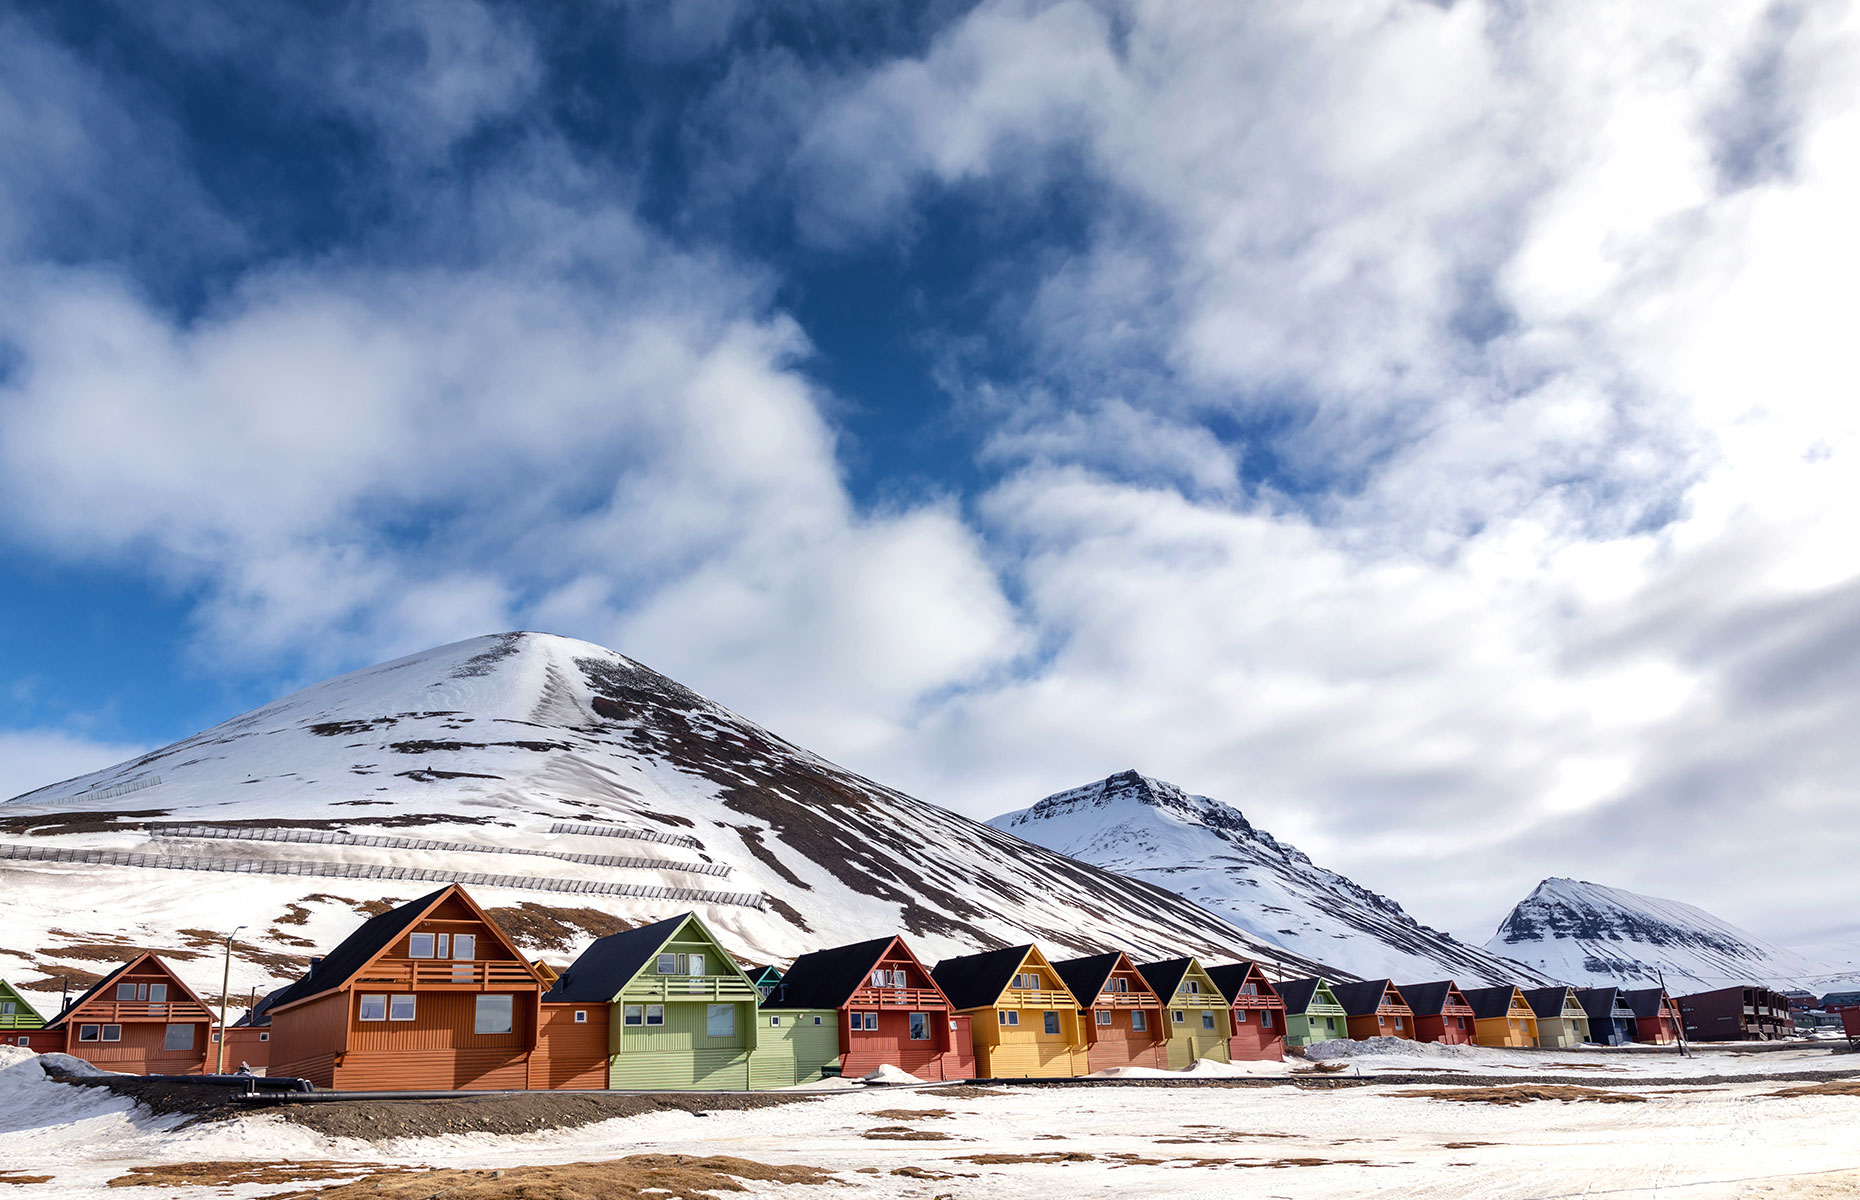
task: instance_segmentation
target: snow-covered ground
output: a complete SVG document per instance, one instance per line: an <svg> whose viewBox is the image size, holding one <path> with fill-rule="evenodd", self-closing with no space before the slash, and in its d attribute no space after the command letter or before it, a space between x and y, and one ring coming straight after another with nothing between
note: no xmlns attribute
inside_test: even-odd
<svg viewBox="0 0 1860 1200"><path fill-rule="evenodd" d="M0 1050L0 1173L52 1174L51 1182L9 1188L19 1200L137 1195L105 1185L134 1166L223 1160L435 1165L480 1169L596 1161L650 1153L729 1155L776 1165L810 1165L835 1171L844 1185L821 1190L822 1197L1270 1196L1317 1200L1333 1197L1562 1197L1567 1196L1834 1197L1860 1192L1860 1097L1776 1095L1789 1085L1757 1080L1701 1087L1634 1087L1633 1080L1668 1074L1673 1062L1635 1054L1617 1055L1631 1073L1596 1082L1643 1097L1635 1104L1545 1101L1503 1106L1429 1098L1408 1085L1324 1089L1133 1086L989 1089L990 1095L942 1094L928 1088L839 1089L803 1105L708 1113L661 1112L578 1128L507 1137L468 1134L375 1144L323 1137L269 1116L176 1129L176 1119L138 1115L124 1102L43 1079L31 1061ZM1812 1079L1828 1055L1818 1050L1793 1050L1741 1057ZM260 1196L303 1187L162 1188L163 1197ZM806 1200L808 1187L750 1183L747 1194ZM865 1134L886 1127L941 1134L938 1140L874 1140ZM978 1154L1035 1160L976 1162ZM928 1177L892 1175L910 1168Z"/></svg>

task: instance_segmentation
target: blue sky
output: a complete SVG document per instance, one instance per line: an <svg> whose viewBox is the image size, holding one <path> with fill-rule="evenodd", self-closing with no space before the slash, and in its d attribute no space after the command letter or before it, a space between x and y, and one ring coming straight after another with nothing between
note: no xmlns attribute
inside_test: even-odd
<svg viewBox="0 0 1860 1200"><path fill-rule="evenodd" d="M1720 913L1793 942L1860 941L1850 917L1801 917L1849 888L1854 767L1860 581L1851 331L1859 180L1854 16L1838 3L1676 3L1656 12L1368 1L1349 5L669 3L242 5L236 13L99 2L11 5L0 35L0 792L18 791L175 738L330 673L492 629L541 628L613 645L855 768L980 817L1129 766L1214 796L1432 921L1477 939L1543 875L1564 874L1695 901L1701 871L1731 874ZM1723 836L1755 804L1780 814L1757 834Z"/></svg>

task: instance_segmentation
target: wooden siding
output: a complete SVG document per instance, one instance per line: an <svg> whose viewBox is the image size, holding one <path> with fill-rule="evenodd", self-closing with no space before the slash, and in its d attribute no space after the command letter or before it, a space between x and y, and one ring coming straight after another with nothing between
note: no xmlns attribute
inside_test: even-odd
<svg viewBox="0 0 1860 1200"><path fill-rule="evenodd" d="M1168 1061L1171 1069L1181 1070L1204 1058L1223 1063L1231 1062L1230 1042L1233 1035L1232 1012L1228 1001L1198 961L1191 960L1175 993L1164 1001Z"/></svg>
<svg viewBox="0 0 1860 1200"><path fill-rule="evenodd" d="M841 1011L836 1020L842 1047L842 1075L858 1080L883 1065L890 1065L927 1080L969 1079L974 1073L974 1057L968 1034L968 1020L943 1010L922 1010L929 1021L932 1039L917 1042L910 1038L910 1010L878 1011L878 1029L851 1029L852 1019L865 1017L865 1012Z"/></svg>
<svg viewBox="0 0 1860 1200"><path fill-rule="evenodd" d="M1282 1060L1286 1034L1286 1020L1282 1007L1245 1008L1236 1006L1233 1010L1233 1033L1229 1046L1230 1060L1234 1062Z"/></svg>
<svg viewBox="0 0 1860 1200"><path fill-rule="evenodd" d="M203 1073L212 1061L212 1017L204 1005L158 956L144 955L135 960L113 980L58 1019L58 1033L65 1035L62 1051L84 1059L107 1070L136 1075ZM165 1050L166 1029L172 1024L190 1028L191 1045L185 1050ZM105 1025L119 1028L118 1041L103 1041L101 1037ZM83 1035L86 1026L98 1026L98 1039L86 1041ZM149 998L153 986L165 987L165 999L158 1001ZM142 990L142 999L118 998L131 989Z"/></svg>
<svg viewBox="0 0 1860 1200"><path fill-rule="evenodd" d="M1454 1012L1443 1011L1441 1015L1420 1016L1415 1018L1415 1040L1453 1045L1462 1044L1473 1044L1475 1040L1474 1018L1469 1006L1454 1006Z"/></svg>
<svg viewBox="0 0 1860 1200"><path fill-rule="evenodd" d="M259 1074L269 1074L271 1030L267 1027L233 1026L226 1031L226 1048L225 1063L227 1072L237 1072L242 1065ZM214 1059L217 1064L217 1048Z"/></svg>
<svg viewBox="0 0 1860 1200"><path fill-rule="evenodd" d="M43 1027L44 1021L42 1017L28 1000L4 981L0 979L0 1031L35 1030Z"/></svg>
<svg viewBox="0 0 1860 1200"><path fill-rule="evenodd" d="M347 994L338 992L274 1013L272 1019L272 1064L269 1074L307 1079L320 1089L334 1087L335 1061L344 1048L349 1015Z"/></svg>
<svg viewBox="0 0 1860 1200"><path fill-rule="evenodd" d="M610 1006L602 1004L549 1003L541 1006L539 1039L530 1061L529 1088L553 1090L598 1090L606 1088L608 1082ZM584 1020L577 1022L575 1017L578 1012L584 1015Z"/></svg>
<svg viewBox="0 0 1860 1200"><path fill-rule="evenodd" d="M1087 1053L1087 1066L1092 1072L1120 1067L1134 1066L1164 1069L1168 1068L1168 1045L1163 1013L1146 987L1143 995L1148 1005L1125 1007L1107 1007L1096 1005L1085 1016L1088 1034L1091 1038ZM1132 1015L1135 1011L1144 1011L1147 1028L1141 1031L1135 1030ZM1111 1025L1098 1024L1098 1012L1109 1012Z"/></svg>
<svg viewBox="0 0 1860 1200"><path fill-rule="evenodd" d="M729 1002L734 1014L732 1035L714 1038L708 1034L708 1010L713 998L665 1000L663 1026L627 1026L624 1022L624 1003L610 1007L609 1040L613 1048L608 1086L618 1089L740 1090L749 1088L748 1058L756 1036L755 988L744 985L751 997Z"/></svg>
<svg viewBox="0 0 1860 1200"><path fill-rule="evenodd" d="M115 1042L86 1042L81 1040L81 1027L93 1022L73 1022L66 1052L82 1058L105 1070L134 1075L175 1075L202 1074L208 1067L212 1046L210 1038L211 1025L205 1021L179 1022L191 1030L191 1048L184 1050L165 1050L164 1045L168 1023L147 1021L122 1023L120 1027L121 1039Z"/></svg>
<svg viewBox="0 0 1860 1200"><path fill-rule="evenodd" d="M1015 975L1037 976L1037 987L1007 986L993 1005L968 1010L978 1076L985 1078L1035 1078L1068 1077L1089 1073L1087 1042L1078 1003L1040 951L1036 947L1027 953ZM1057 1033L1047 1033L1046 1013L1056 1016ZM1013 1013L1014 1024L1003 1024L1003 1015Z"/></svg>
<svg viewBox="0 0 1860 1200"><path fill-rule="evenodd" d="M826 1067L841 1061L839 1015L836 1010L785 1010L763 1009L754 1018L758 1023L755 1048L751 1056L750 1087L760 1090L786 1087L822 1080Z"/></svg>

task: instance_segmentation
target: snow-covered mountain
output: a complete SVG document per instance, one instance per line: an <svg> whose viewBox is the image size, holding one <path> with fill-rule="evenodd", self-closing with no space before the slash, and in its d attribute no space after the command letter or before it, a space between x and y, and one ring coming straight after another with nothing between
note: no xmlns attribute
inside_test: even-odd
<svg viewBox="0 0 1860 1200"><path fill-rule="evenodd" d="M1762 940L1695 906L1568 878L1546 878L1505 917L1486 949L1516 958L1568 982L1655 985L1663 970L1667 989L1675 994L1749 983L1785 988L1801 987L1819 994L1846 984L1840 968Z"/></svg>
<svg viewBox="0 0 1860 1200"><path fill-rule="evenodd" d="M1190 953L1221 959L1259 955L1301 972L1316 969L1168 892L1050 852L842 770L629 659L589 643L518 632L457 643L326 681L130 762L0 803L0 976L41 992L84 983L134 946L161 950L216 989L221 937L243 924L234 976L238 992L291 977L387 900L410 898L457 877L539 954L564 962L595 934L695 907L732 948L755 961L785 961L808 949L903 931L927 959L1032 939L1065 956L1121 947L1140 957Z"/></svg>
<svg viewBox="0 0 1860 1200"><path fill-rule="evenodd" d="M995 817L988 824L1034 843L1170 890L1217 914L1285 952L1321 961L1354 976L1418 982L1450 977L1464 984L1549 982L1533 970L1416 923L1398 904L1312 862L1305 854L1251 825L1238 810L1208 797L1188 794L1175 785L1130 771L1047 797L1029 808Z"/></svg>

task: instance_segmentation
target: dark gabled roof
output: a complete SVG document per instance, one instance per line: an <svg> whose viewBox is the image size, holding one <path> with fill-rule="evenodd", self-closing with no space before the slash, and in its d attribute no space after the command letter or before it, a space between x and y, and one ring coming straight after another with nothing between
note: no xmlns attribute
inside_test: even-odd
<svg viewBox="0 0 1860 1200"><path fill-rule="evenodd" d="M60 1028L74 1011L116 981L118 977L130 968L144 959L153 956L148 952L142 952L110 972L73 1000L66 1004L56 1017L46 1023L46 1029L50 1030Z"/></svg>
<svg viewBox="0 0 1860 1200"><path fill-rule="evenodd" d="M284 989L270 1002L273 1009L341 987L383 950L392 945L400 935L419 920L453 885L447 886L370 918L332 951L318 960L304 976Z"/></svg>
<svg viewBox="0 0 1860 1200"><path fill-rule="evenodd" d="M1473 1010L1476 1018L1483 1019L1503 1018L1508 1016L1516 989L1514 985L1501 985L1482 988L1463 989L1462 993Z"/></svg>
<svg viewBox="0 0 1860 1200"><path fill-rule="evenodd" d="M1418 984L1398 985L1398 990L1415 1016L1434 1016L1441 1015L1447 1002L1448 997L1457 987L1451 979Z"/></svg>
<svg viewBox="0 0 1860 1200"><path fill-rule="evenodd" d="M1622 989L1611 986L1606 987L1576 988L1576 995L1592 1023L1607 1023L1613 1020L1613 1011L1617 995L1622 995Z"/></svg>
<svg viewBox="0 0 1860 1200"><path fill-rule="evenodd" d="M1563 1011L1567 996L1572 989L1565 987L1547 987L1532 989L1525 989L1523 993L1534 1014L1539 1017L1560 1017Z"/></svg>
<svg viewBox="0 0 1860 1200"><path fill-rule="evenodd" d="M1180 986L1193 960L1189 957L1182 957L1145 964L1138 964L1137 969L1163 1003L1168 1003Z"/></svg>
<svg viewBox="0 0 1860 1200"><path fill-rule="evenodd" d="M1660 1015L1660 1001L1664 993L1663 988L1655 987L1643 989L1626 989L1626 997L1637 1018L1654 1018Z"/></svg>
<svg viewBox="0 0 1860 1200"><path fill-rule="evenodd" d="M1326 982L1319 977L1307 977L1281 981L1276 985L1276 989L1285 1003L1288 1014L1301 1014L1307 1011L1319 986Z"/></svg>
<svg viewBox="0 0 1860 1200"><path fill-rule="evenodd" d="M833 948L813 951L798 957L779 981L779 1007L803 1009L837 1009L845 1006L867 979L888 948L897 940L895 935Z"/></svg>
<svg viewBox="0 0 1860 1200"><path fill-rule="evenodd" d="M1230 1003L1236 1001L1240 994L1240 989L1259 965L1253 961L1239 962L1204 968L1212 981ZM1260 969L1259 979L1266 989L1261 995L1275 995L1278 990Z"/></svg>
<svg viewBox="0 0 1860 1200"><path fill-rule="evenodd" d="M948 998L953 1008L959 1011L991 1006L997 1001L1033 947L1027 944L943 960L932 970L933 978Z"/></svg>
<svg viewBox="0 0 1860 1200"><path fill-rule="evenodd" d="M292 985L284 985L268 993L263 997L233 1024L237 1027L267 1027L272 1023L271 1010L278 1000Z"/></svg>
<svg viewBox="0 0 1860 1200"><path fill-rule="evenodd" d="M1077 1000L1081 1008L1090 1008L1103 990L1122 955L1120 951L1054 962L1053 967Z"/></svg>
<svg viewBox="0 0 1860 1200"><path fill-rule="evenodd" d="M1332 993L1348 1015L1353 1016L1376 1015L1391 982L1388 978L1355 982L1331 984Z"/></svg>
<svg viewBox="0 0 1860 1200"><path fill-rule="evenodd" d="M553 987L541 997L544 1003L609 1004L621 991L694 914L687 913L596 939L561 975Z"/></svg>

